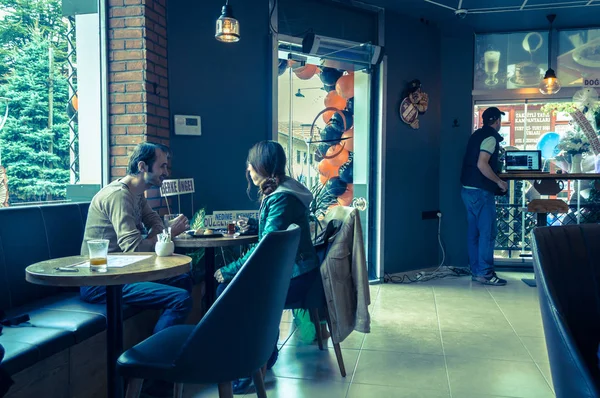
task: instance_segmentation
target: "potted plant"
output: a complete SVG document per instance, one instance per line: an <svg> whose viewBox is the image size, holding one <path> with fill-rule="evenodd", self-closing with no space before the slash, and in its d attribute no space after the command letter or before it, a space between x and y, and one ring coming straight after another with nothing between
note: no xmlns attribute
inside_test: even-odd
<svg viewBox="0 0 600 398"><path fill-rule="evenodd" d="M570 155L570 173L582 173L581 163L583 154L588 152L590 148L589 142L586 136L581 131L576 132L571 130L566 133L561 139L557 147L562 153L558 155Z"/></svg>

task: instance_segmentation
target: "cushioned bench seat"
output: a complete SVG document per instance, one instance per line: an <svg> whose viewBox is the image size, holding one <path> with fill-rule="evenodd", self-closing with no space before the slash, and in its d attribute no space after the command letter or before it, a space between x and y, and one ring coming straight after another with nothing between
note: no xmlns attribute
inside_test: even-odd
<svg viewBox="0 0 600 398"><path fill-rule="evenodd" d="M102 304L92 304L81 301L77 292L66 292L31 303L9 311L6 316L10 318L24 314L29 314L30 321L16 326L4 327L3 332L0 336L0 342L7 350L2 364L12 374L33 365L38 361L56 353L70 346L81 342L105 330L106 326L106 306ZM123 306L123 318L128 319L141 311L137 307ZM32 347L43 347L39 355L35 355L35 351ZM68 338L68 345L64 345L64 338ZM31 330L39 330L41 333L31 333ZM19 333L24 333L22 339ZM22 348L21 344L26 344Z"/></svg>
<svg viewBox="0 0 600 398"><path fill-rule="evenodd" d="M40 328L28 326L21 327L12 327L4 328L0 337L0 342L4 347L6 351L5 356L2 362L2 367L10 374L14 374L30 366L43 359L47 358L56 353L68 348L74 344L74 334L66 330L47 328Z"/></svg>
<svg viewBox="0 0 600 398"><path fill-rule="evenodd" d="M79 300L79 291L76 287L69 289L31 284L25 280L25 268L33 263L59 257L79 255L89 203L71 203L57 205L4 208L0 210L0 309L4 311L7 319L26 314L30 315L30 321L21 325L4 327L0 340L6 351L2 365L11 375L33 365L39 361L85 340L105 330L106 324L106 306L102 304L90 304ZM137 308L123 306L125 320L140 312Z"/></svg>

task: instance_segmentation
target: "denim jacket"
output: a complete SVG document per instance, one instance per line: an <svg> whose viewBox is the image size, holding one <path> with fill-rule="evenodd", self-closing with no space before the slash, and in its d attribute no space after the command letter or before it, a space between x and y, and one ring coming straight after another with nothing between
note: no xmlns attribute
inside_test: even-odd
<svg viewBox="0 0 600 398"><path fill-rule="evenodd" d="M292 224L297 224L301 230L301 237L292 274L292 278L299 276L310 271L319 266L319 262L310 236L308 205L312 199L312 194L303 186L295 180L288 178L271 194L264 198L259 211L258 232L259 241L269 232L285 230ZM251 248L243 257L221 268L221 272L225 282L230 282L252 253L255 248Z"/></svg>

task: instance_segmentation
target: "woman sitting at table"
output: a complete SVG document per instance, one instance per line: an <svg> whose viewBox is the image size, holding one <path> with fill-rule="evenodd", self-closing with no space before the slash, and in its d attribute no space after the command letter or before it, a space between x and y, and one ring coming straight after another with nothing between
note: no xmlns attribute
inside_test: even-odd
<svg viewBox="0 0 600 398"><path fill-rule="evenodd" d="M263 141L256 144L250 149L247 160L248 197L250 197L251 183L258 187L261 204L259 212L258 229L259 242L268 232L285 230L292 224L297 224L301 230L301 236L295 263L292 272L292 277L286 300L286 304L299 301L303 298L319 273L319 262L310 236L309 221L309 205L313 198L312 193L304 186L297 181L286 176L286 156L284 150L280 144L274 141ZM252 249L241 258L217 270L214 276L220 284L216 294L221 295L227 283L231 281L252 253ZM243 393L250 383L250 378L234 383L234 391ZM268 364L272 367L277 357L277 344ZM241 227L245 226L243 222Z"/></svg>

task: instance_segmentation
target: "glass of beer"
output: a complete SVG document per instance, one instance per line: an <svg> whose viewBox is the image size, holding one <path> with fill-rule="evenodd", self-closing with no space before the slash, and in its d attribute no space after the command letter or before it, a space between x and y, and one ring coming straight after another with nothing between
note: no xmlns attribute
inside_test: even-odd
<svg viewBox="0 0 600 398"><path fill-rule="evenodd" d="M486 51L484 54L485 71L487 75L487 79L485 80L485 84L489 86L493 86L498 84L498 80L496 76L499 70L499 62L501 53L498 51Z"/></svg>
<svg viewBox="0 0 600 398"><path fill-rule="evenodd" d="M109 244L109 240L105 239L99 239L97 240L91 240L87 241L89 253L90 270L94 272L107 272L107 257Z"/></svg>

